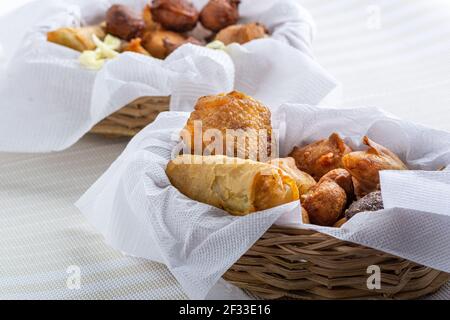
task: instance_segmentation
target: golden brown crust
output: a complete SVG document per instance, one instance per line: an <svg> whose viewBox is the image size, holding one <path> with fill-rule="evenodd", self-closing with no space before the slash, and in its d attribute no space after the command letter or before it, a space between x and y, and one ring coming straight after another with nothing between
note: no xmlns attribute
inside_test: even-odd
<svg viewBox="0 0 450 320"><path fill-rule="evenodd" d="M347 201L347 197L345 191L335 182L330 180L326 180L311 189L309 193L301 197L302 206L307 210L311 223L323 226L333 226L341 217L345 209Z"/></svg>
<svg viewBox="0 0 450 320"><path fill-rule="evenodd" d="M241 216L257 211L263 210L294 201L299 200L298 190L294 181L280 169L274 167L270 164L221 156L199 156L183 155L169 162L166 172L173 186L190 198L225 210L231 214Z"/></svg>
<svg viewBox="0 0 450 320"><path fill-rule="evenodd" d="M341 219L334 224L333 227L338 228L340 228L348 221L347 218L345 218L345 217Z"/></svg>
<svg viewBox="0 0 450 320"><path fill-rule="evenodd" d="M136 38L125 44L122 49L122 52L133 52L138 53L149 56L150 55L148 51L143 48L141 44L142 40L143 39L137 38Z"/></svg>
<svg viewBox="0 0 450 320"><path fill-rule="evenodd" d="M294 159L290 157L286 158L281 158L272 160L268 163L278 167L283 170L294 179L296 183L300 193L300 195L306 194L315 184L316 186L316 181L310 175L305 172L299 170L296 165Z"/></svg>
<svg viewBox="0 0 450 320"><path fill-rule="evenodd" d="M311 175L314 179L318 180L325 174L334 169L343 168L342 157L346 154L352 151L340 137L337 133L333 133L328 139L321 140L301 148L295 147L289 156L294 158L299 169Z"/></svg>
<svg viewBox="0 0 450 320"><path fill-rule="evenodd" d="M390 150L372 141L366 136L363 139L363 143L369 147L367 151L359 151L350 153L343 157L342 161L344 166L351 174L356 182L355 187L356 195L360 198L371 192L378 190L380 187L379 172L383 170L406 170L408 169L404 163Z"/></svg>
<svg viewBox="0 0 450 320"><path fill-rule="evenodd" d="M195 28L199 18L199 12L195 8L190 0L153 0L151 7L151 12L154 21L162 25L163 28L178 32L186 32Z"/></svg>
<svg viewBox="0 0 450 320"><path fill-rule="evenodd" d="M305 224L310 224L310 220L309 215L305 208L303 207L301 207L302 221Z"/></svg>
<svg viewBox="0 0 450 320"><path fill-rule="evenodd" d="M243 25L233 25L226 28L220 31L216 36L215 40L218 40L222 42L226 45L233 43L244 44L253 40L267 37L267 33L266 28L262 25L258 23L250 23Z"/></svg>
<svg viewBox="0 0 450 320"><path fill-rule="evenodd" d="M165 42L169 41L176 44L182 43L186 40L184 36L174 32L165 30L158 30L154 31L145 33L142 41L142 45L152 56L156 58L163 59L167 57L169 53L167 48Z"/></svg>
<svg viewBox="0 0 450 320"><path fill-rule="evenodd" d="M214 32L218 32L223 29L238 22L239 16L238 6L241 0L210 0L202 10L200 14L200 21L205 28L210 30Z"/></svg>
<svg viewBox="0 0 450 320"><path fill-rule="evenodd" d="M271 152L271 142L272 135L271 118L271 114L268 108L261 103L246 95L236 91L226 94L203 97L199 99L185 126L185 130L190 136L191 140L186 142L192 154L194 151L194 129L196 121L200 121L202 126L203 133L210 129L214 129L219 130L223 139L222 143L224 152L222 154L238 156L242 158L249 158L253 155L260 160L259 151L265 154L267 150L267 157ZM253 132L257 135L263 149L253 148L251 143L235 144L226 150L227 144L234 141L233 134L240 131L249 134ZM202 140L202 153L206 149L211 142ZM214 152L211 154L218 154L218 152Z"/></svg>
<svg viewBox="0 0 450 320"><path fill-rule="evenodd" d="M88 50L94 50L96 46L92 39L93 34L102 40L105 36L104 30L99 26L91 26L93 27L70 28L60 28L56 30L47 33L47 41L57 44L82 52Z"/></svg>
<svg viewBox="0 0 450 320"><path fill-rule="evenodd" d="M126 6L117 4L110 7L106 14L106 32L121 39L128 41L138 37L141 37L143 32L145 29L145 23L142 17L138 13L133 11L132 9Z"/></svg>
<svg viewBox="0 0 450 320"><path fill-rule="evenodd" d="M322 177L319 181L319 183L323 183L322 182L327 180L336 182L346 193L348 201L352 201L353 200L355 195L354 193L354 189L352 177L349 171L348 170L339 168L340 169L335 169L329 172Z"/></svg>

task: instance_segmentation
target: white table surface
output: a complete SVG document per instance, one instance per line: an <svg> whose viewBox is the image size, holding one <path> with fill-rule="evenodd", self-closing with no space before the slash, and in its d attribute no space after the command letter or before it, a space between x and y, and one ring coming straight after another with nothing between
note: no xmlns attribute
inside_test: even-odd
<svg viewBox="0 0 450 320"><path fill-rule="evenodd" d="M181 299L185 296L176 281L163 265L128 257L110 248L96 232L89 226L73 204L93 182L97 179L122 151L127 142L87 136L70 149L59 153L31 155L17 154L0 154L0 299L34 298L53 299L65 298L74 299ZM338 97L342 106L368 105L382 107L401 117L438 128L450 130L450 40L450 4L445 0L339 0L301 0L315 17L318 27L315 49L318 60L342 82L341 89L330 102ZM81 273L81 286L80 290L68 289L67 282L71 266L79 266ZM0 20L2 13L27 0L0 0ZM450 285L431 298L450 299Z"/></svg>

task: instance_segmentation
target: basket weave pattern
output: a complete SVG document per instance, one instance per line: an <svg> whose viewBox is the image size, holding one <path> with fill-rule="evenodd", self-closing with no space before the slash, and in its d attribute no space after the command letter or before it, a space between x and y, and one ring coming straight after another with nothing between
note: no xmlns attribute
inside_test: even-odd
<svg viewBox="0 0 450 320"><path fill-rule="evenodd" d="M415 299L436 291L450 279L450 275L364 246L342 241L327 235L315 231L286 228L282 228L274 226L238 261L226 272L224 278L237 286L258 297L268 299ZM368 289L367 282L369 275L366 268L371 265L378 265L381 270L381 289Z"/></svg>
<svg viewBox="0 0 450 320"><path fill-rule="evenodd" d="M146 126L154 121L160 112L169 111L170 97L166 96L167 97L143 97L134 101L108 117L99 123L91 129L91 133L99 134L111 137L133 137Z"/></svg>

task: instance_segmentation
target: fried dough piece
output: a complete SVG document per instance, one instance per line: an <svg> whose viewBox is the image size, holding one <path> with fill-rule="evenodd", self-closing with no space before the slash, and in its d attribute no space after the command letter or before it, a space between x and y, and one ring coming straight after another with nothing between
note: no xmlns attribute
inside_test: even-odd
<svg viewBox="0 0 450 320"><path fill-rule="evenodd" d="M302 221L305 224L310 224L309 214L308 213L304 207L301 207Z"/></svg>
<svg viewBox="0 0 450 320"><path fill-rule="evenodd" d="M327 180L336 182L346 193L348 201L353 201L353 200L355 196L352 176L351 176L350 172L345 169L344 169L338 168L340 169L335 169L331 171L326 174L319 180L319 184Z"/></svg>
<svg viewBox="0 0 450 320"><path fill-rule="evenodd" d="M150 53L146 50L143 48L141 44L142 40L141 38L136 38L134 39L133 39L129 42L125 44L122 48L122 52L133 52L145 55L150 56Z"/></svg>
<svg viewBox="0 0 450 320"><path fill-rule="evenodd" d="M266 163L223 156L210 156L182 155L169 162L166 172L173 186L189 198L223 209L233 215L241 216L275 207L284 204L299 200L299 194L295 181L282 170Z"/></svg>
<svg viewBox="0 0 450 320"><path fill-rule="evenodd" d="M141 36L146 26L144 21L140 14L134 11L130 8L126 6L116 4L109 8L106 14L106 32L121 39L128 41Z"/></svg>
<svg viewBox="0 0 450 320"><path fill-rule="evenodd" d="M103 29L99 26L88 26L90 27L72 28L61 28L47 33L47 41L57 44L82 52L88 50L94 50L96 46L92 38L93 35L96 35L99 39L103 39L105 37L105 33Z"/></svg>
<svg viewBox="0 0 450 320"><path fill-rule="evenodd" d="M251 23L243 25L233 25L226 28L222 30L216 35L215 40L221 41L226 45L233 43L244 44L253 40L264 38L268 36L266 29L264 26L258 23Z"/></svg>
<svg viewBox="0 0 450 320"><path fill-rule="evenodd" d="M166 43L169 42L175 45L179 45L183 43L187 39L182 35L172 31L162 30L163 29L151 32L145 33L142 41L142 45L153 57L161 59L165 58L169 55L169 51L166 46Z"/></svg>
<svg viewBox="0 0 450 320"><path fill-rule="evenodd" d="M145 30L148 31L155 31L162 28L160 24L155 22L153 19L150 6L148 4L144 7L143 11L142 16L145 23Z"/></svg>
<svg viewBox="0 0 450 320"><path fill-rule="evenodd" d="M301 148L295 147L289 156L294 158L299 169L311 175L314 179L318 180L325 174L334 169L343 168L342 157L346 154L352 151L340 137L337 133L333 133L328 139L321 140Z"/></svg>
<svg viewBox="0 0 450 320"><path fill-rule="evenodd" d="M268 163L278 167L283 170L293 178L296 182L300 195L306 194L315 184L316 186L316 181L310 175L305 172L299 170L296 165L294 159L290 157L286 158L281 158L272 160Z"/></svg>
<svg viewBox="0 0 450 320"><path fill-rule="evenodd" d="M363 143L369 147L367 151L362 151L352 152L344 156L342 160L344 166L351 174L357 182L355 185L355 190L358 198L361 198L369 193L380 189L380 183L379 172L383 170L408 170L407 166L390 150L374 142L366 136L363 139Z"/></svg>
<svg viewBox="0 0 450 320"><path fill-rule="evenodd" d="M199 99L181 135L188 148L192 154L222 154L248 159L267 161L271 153L272 137L271 114L268 108L256 100L240 92L234 91L230 93L203 97Z"/></svg>
<svg viewBox="0 0 450 320"><path fill-rule="evenodd" d="M323 226L333 226L341 217L345 209L347 201L347 197L345 192L335 181L329 180L325 180L318 184L311 189L309 193L301 197L301 203L308 213L311 223Z"/></svg>

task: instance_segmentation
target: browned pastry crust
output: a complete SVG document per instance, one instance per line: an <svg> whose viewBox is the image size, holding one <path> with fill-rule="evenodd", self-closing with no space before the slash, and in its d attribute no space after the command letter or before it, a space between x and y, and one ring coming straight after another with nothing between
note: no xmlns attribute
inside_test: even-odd
<svg viewBox="0 0 450 320"><path fill-rule="evenodd" d="M200 21L205 28L210 30L214 32L218 32L223 29L229 26L237 23L239 18L239 13L238 6L241 0L210 0L202 10L200 14Z"/></svg>
<svg viewBox="0 0 450 320"><path fill-rule="evenodd" d="M333 133L328 139L321 140L301 148L295 147L289 156L294 158L299 169L309 174L317 180L330 171L339 168L343 168L342 157L352 151L340 137L337 133Z"/></svg>
<svg viewBox="0 0 450 320"><path fill-rule="evenodd" d="M226 45L233 43L244 44L253 40L267 37L267 32L266 28L262 25L258 23L250 23L243 25L233 25L226 28L220 31L216 36L215 40L218 40L222 42Z"/></svg>
<svg viewBox="0 0 450 320"><path fill-rule="evenodd" d="M349 202L354 200L355 196L352 176L351 176L350 172L345 169L338 168L340 169L335 169L329 172L322 177L319 181L319 183L323 183L322 182L327 180L336 182L346 193L347 197L347 199Z"/></svg>
<svg viewBox="0 0 450 320"><path fill-rule="evenodd" d="M86 50L94 50L96 46L92 38L95 34L99 39L103 39L105 37L105 33L102 27L98 26L89 27L71 28L61 28L47 33L47 41L57 44L82 52Z"/></svg>
<svg viewBox="0 0 450 320"><path fill-rule="evenodd" d="M383 170L408 170L407 166L390 150L374 142L366 136L363 139L363 143L369 147L367 151L359 151L350 153L344 156L342 160L344 166L351 174L356 181L355 185L355 189L358 199L373 191L379 190L380 186L379 172Z"/></svg>
<svg viewBox="0 0 450 320"><path fill-rule="evenodd" d="M153 31L145 33L142 41L142 45L152 56L156 58L163 59L167 57L169 53L166 43L169 42L175 46L184 43L186 39L183 35L177 33L172 31L164 30L160 29L160 30Z"/></svg>
<svg viewBox="0 0 450 320"><path fill-rule="evenodd" d="M148 51L143 48L141 44L142 40L141 38L136 38L127 43L122 47L122 52L133 52L138 53L149 56L150 55Z"/></svg>
<svg viewBox="0 0 450 320"><path fill-rule="evenodd" d="M154 21L162 25L163 28L178 32L185 32L193 30L197 24L199 17L199 12L196 10L191 1L187 0L153 0L151 7L152 16Z"/></svg>
<svg viewBox="0 0 450 320"><path fill-rule="evenodd" d="M223 150L222 154L243 158L251 158L266 161L271 152L272 135L271 114L268 108L256 100L240 92L234 91L227 94L201 97L198 101L193 112L192 112L182 133L183 138L189 149L194 153L195 140L194 131L195 125L201 123L203 134L205 134L207 130L212 129L221 133ZM238 138L236 144L236 134L243 136L243 134L257 136L259 144L255 146L248 141L241 144ZM205 140L203 135L201 143L201 150L198 151L204 152L212 142ZM208 149L211 154L219 154L221 150L218 152ZM187 132L188 137L184 136Z"/></svg>
<svg viewBox="0 0 450 320"><path fill-rule="evenodd" d="M168 55L170 54L181 46L185 44L192 44L196 45L203 46L205 43L191 36L181 42L171 42L173 41L168 38L165 38L163 41L165 47Z"/></svg>
<svg viewBox="0 0 450 320"><path fill-rule="evenodd" d="M308 194L302 196L301 199L302 206L307 210L311 223L323 226L333 226L341 217L345 209L347 201L347 197L345 191L335 182L331 180L326 180L312 188Z"/></svg>
<svg viewBox="0 0 450 320"><path fill-rule="evenodd" d="M295 160L290 157L286 158L281 158L272 160L268 163L278 167L283 170L288 174L296 181L297 185L300 195L306 194L315 184L316 186L316 181L310 175L305 172L301 171L296 167Z"/></svg>
<svg viewBox="0 0 450 320"><path fill-rule="evenodd" d="M128 7L123 5L114 5L106 12L106 32L121 39L128 41L141 36L145 28L145 23L143 19L139 14Z"/></svg>

